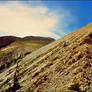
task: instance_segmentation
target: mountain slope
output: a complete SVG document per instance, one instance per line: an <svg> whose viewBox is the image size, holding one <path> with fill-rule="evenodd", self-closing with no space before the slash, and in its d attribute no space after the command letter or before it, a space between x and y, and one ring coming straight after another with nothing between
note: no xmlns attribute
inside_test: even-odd
<svg viewBox="0 0 92 92"><path fill-rule="evenodd" d="M53 92L54 89L54 92L76 92L85 92L92 89L92 23L80 29L75 31L60 39L54 42L35 51L23 58L22 62L20 62L16 65L13 66L2 73L0 75L0 83L1 91L4 90L12 90L14 86L13 84L14 78L14 74L16 74L16 77L20 86L22 86L18 89L14 89L17 91L15 92L36 92L34 91L41 92L48 91ZM11 81L9 81L7 83L7 79ZM10 84L12 85L7 85ZM63 91L60 91L61 90Z"/></svg>
<svg viewBox="0 0 92 92"><path fill-rule="evenodd" d="M51 38L37 37L33 37L33 36L21 38L12 36L6 36L4 37L0 37L0 48L1 46L0 53L0 71L1 71L5 68L9 67L15 63L21 61L21 59L25 57L25 56L29 54L35 50L55 40Z"/></svg>
<svg viewBox="0 0 92 92"><path fill-rule="evenodd" d="M3 36L5 37L0 37L0 50L3 46L4 47L8 45L17 40L21 39L21 38L13 36Z"/></svg>

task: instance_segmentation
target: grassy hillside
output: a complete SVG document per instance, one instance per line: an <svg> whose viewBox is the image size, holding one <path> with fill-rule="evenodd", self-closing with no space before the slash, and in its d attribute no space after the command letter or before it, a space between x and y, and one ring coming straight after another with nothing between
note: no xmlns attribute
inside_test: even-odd
<svg viewBox="0 0 92 92"><path fill-rule="evenodd" d="M69 34L66 36L41 48L33 52L22 59L22 62L20 62L14 65L0 74L0 91L3 92L3 91L6 92L13 91L11 90L18 92L92 92L92 24L90 24L86 26Z"/></svg>
<svg viewBox="0 0 92 92"><path fill-rule="evenodd" d="M8 39L8 41L12 43L8 44L4 45L5 46L1 48L0 51L0 71L1 73L3 69L10 67L10 66L15 64L17 61L22 61L20 60L24 58L24 57L32 52L37 49L55 40L52 39L52 40L49 38L50 39L46 38L41 38L40 40L40 36L38 40L38 37L33 37L36 39L34 40L35 39L31 39L27 38L29 39L22 38L18 39L20 38L16 39L18 38L15 39L17 40L11 41L11 39ZM2 44L0 44L2 47L3 42L5 44L4 40L5 41L7 40L4 39ZM7 41L6 43L8 43Z"/></svg>

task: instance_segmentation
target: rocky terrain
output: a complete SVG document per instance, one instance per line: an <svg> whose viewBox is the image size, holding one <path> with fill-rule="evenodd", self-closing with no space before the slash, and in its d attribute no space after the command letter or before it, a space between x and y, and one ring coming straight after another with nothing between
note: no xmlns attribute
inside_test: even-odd
<svg viewBox="0 0 92 92"><path fill-rule="evenodd" d="M92 92L92 23L91 23L86 26L71 33L62 38L51 43L33 52L22 59L22 61L12 66L1 73L0 74L0 92Z"/></svg>

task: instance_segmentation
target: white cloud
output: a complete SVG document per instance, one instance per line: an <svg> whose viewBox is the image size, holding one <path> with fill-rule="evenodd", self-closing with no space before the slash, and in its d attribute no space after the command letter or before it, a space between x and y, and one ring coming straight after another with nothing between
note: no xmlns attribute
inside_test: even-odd
<svg viewBox="0 0 92 92"><path fill-rule="evenodd" d="M71 30L71 24L74 24L76 20L77 23L77 19L75 15L73 15L71 11L61 6L59 9L58 7L55 11L55 7L53 10L50 10L47 6L43 5L41 1L36 2L36 3L33 1L29 1L29 3L25 4L25 2L15 1L8 1L4 3L1 3L0 6L0 36L4 34L5 35L13 35L21 37L28 36L39 36L52 37L57 39L61 37L59 36L63 36L66 35L67 31Z"/></svg>
<svg viewBox="0 0 92 92"><path fill-rule="evenodd" d="M55 14L54 12L50 11L49 10L47 7L43 6L35 6L35 7L31 5L30 7L30 9L27 5L19 3L20 2L8 2L4 4L1 4L0 7L0 33L4 33L10 35L21 36L19 37L28 36L42 36L53 37L58 38L60 37L53 32L55 29L56 31L57 25L58 24L60 19L59 15Z"/></svg>

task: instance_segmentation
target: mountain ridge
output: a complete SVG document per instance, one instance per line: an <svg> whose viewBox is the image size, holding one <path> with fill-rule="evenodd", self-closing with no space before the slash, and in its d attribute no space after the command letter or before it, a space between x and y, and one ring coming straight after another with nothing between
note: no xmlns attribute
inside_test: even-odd
<svg viewBox="0 0 92 92"><path fill-rule="evenodd" d="M54 41L55 39L49 37L45 37L35 36L28 36L21 38L22 37L10 36L4 36L0 37L0 48L4 47L8 45L17 40L26 40L24 41L28 40L26 41L30 40L28 41L35 40L41 40L48 41L46 40L50 41Z"/></svg>

